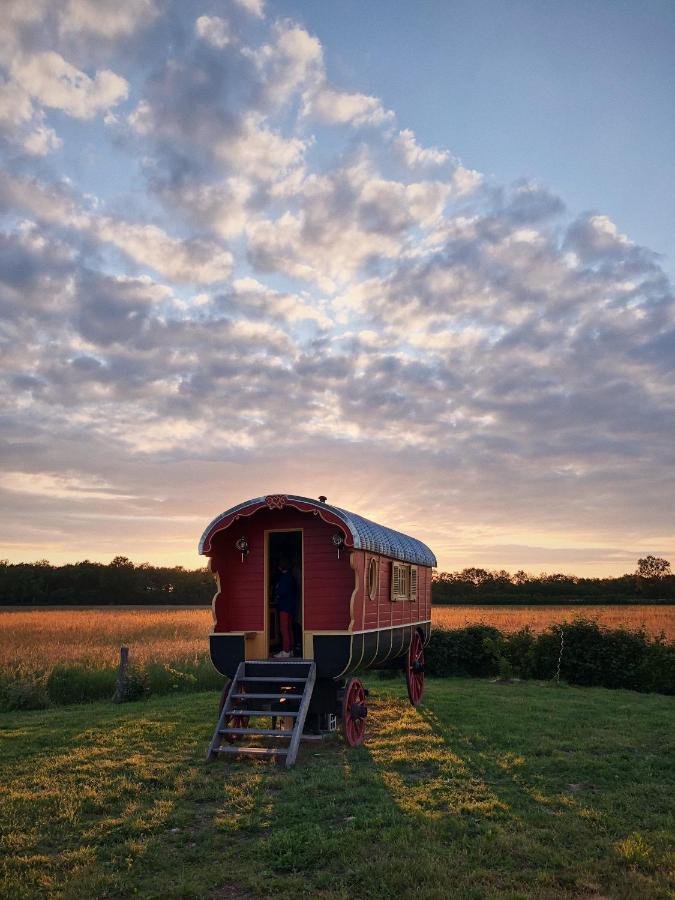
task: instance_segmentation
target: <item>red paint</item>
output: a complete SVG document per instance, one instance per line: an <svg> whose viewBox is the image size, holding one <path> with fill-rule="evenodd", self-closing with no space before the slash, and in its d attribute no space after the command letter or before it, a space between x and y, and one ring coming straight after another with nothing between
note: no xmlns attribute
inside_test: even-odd
<svg viewBox="0 0 675 900"><path fill-rule="evenodd" d="M392 562L390 558L375 555L368 552L354 551L363 557L364 561L359 563L359 595L355 604L359 611L363 608L365 613L362 626L353 625L356 631L361 627L365 630L401 625L430 619L431 601L431 568L418 565L418 598L416 602L398 601L394 603L390 600ZM372 600L368 597L367 584L367 573L369 562L374 557L378 562L379 568L378 589L376 598Z"/></svg>
<svg viewBox="0 0 675 900"><path fill-rule="evenodd" d="M418 598L416 602L390 601L392 559L366 551L346 549L353 542L349 531L336 515L299 501L287 501L286 497L274 496L239 513L232 514L212 527L204 542L204 550L211 558L211 570L219 576L220 590L215 599L215 632L264 631L265 565L265 531L282 530L303 530L304 616L303 629L311 631L347 631L352 617L354 631L394 627L413 622L431 620L431 568L418 565ZM378 588L376 598L371 600L367 588L368 565L373 556L378 562ZM235 544L242 535L248 541L249 553L243 562ZM337 529L344 534L345 542L339 557L332 538Z"/></svg>
<svg viewBox="0 0 675 900"><path fill-rule="evenodd" d="M290 506L279 509L271 509L260 505L253 514L232 520L230 526L210 536L212 571L217 572L220 580L220 591L215 601L216 631L262 631L264 627L264 580L265 530L303 529L304 611L303 629L308 630L346 630L349 625L349 604L354 585L354 574L349 563L350 551L342 548L339 559L331 539L337 527L311 512L302 512ZM243 535L247 539L250 552L243 562L234 542Z"/></svg>
<svg viewBox="0 0 675 900"><path fill-rule="evenodd" d="M213 524L203 542L203 554L211 555L212 542L215 535L223 529L227 528L238 520L242 520L250 517L259 511L264 509L277 510L288 508L319 515L326 522L339 527L343 533L345 546L353 547L353 538L349 529L339 516L325 509L317 509L316 505L296 500L290 500L284 495L270 495L258 503L248 505L245 509L231 514L225 518Z"/></svg>

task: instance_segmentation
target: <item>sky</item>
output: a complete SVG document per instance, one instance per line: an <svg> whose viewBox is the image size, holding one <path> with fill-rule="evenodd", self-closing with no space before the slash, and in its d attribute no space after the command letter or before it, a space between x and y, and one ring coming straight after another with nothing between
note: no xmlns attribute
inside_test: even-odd
<svg viewBox="0 0 675 900"><path fill-rule="evenodd" d="M0 35L0 455L0 556L16 561L46 558L55 563L126 555L136 561L198 566L197 540L210 519L239 501L273 492L319 497L420 538L436 552L441 571L473 566L605 576L634 570L638 555L674 555L675 321L673 226L675 211L675 6L670 3L424 2L417 4L143 0L4 0L5 27Z"/></svg>

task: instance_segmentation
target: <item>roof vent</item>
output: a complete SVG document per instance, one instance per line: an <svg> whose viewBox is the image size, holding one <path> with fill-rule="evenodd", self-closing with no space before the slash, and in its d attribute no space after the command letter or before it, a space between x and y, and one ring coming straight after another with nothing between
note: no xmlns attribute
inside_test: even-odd
<svg viewBox="0 0 675 900"><path fill-rule="evenodd" d="M327 497L323 495L322 495L318 498L321 503L326 503L327 499Z"/></svg>

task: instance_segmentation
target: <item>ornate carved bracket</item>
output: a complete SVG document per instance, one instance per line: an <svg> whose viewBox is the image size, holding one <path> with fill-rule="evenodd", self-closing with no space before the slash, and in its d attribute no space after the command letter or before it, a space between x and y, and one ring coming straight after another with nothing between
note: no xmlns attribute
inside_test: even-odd
<svg viewBox="0 0 675 900"><path fill-rule="evenodd" d="M270 509L281 509L287 505L288 499L286 495L269 495L265 497L265 502Z"/></svg>

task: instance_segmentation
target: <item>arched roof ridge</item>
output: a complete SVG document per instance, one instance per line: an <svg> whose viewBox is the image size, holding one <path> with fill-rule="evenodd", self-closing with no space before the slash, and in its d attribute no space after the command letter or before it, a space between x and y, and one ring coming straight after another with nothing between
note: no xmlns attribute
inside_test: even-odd
<svg viewBox="0 0 675 900"><path fill-rule="evenodd" d="M301 504L319 512L326 511L339 519L348 533L354 548L366 550L413 564L435 567L437 563L435 556L428 546L418 539L382 525L353 512L317 500L296 495L275 494L254 498L234 506L213 519L202 535L199 544L199 553L203 554L210 549L210 541L221 523L223 528L229 527L235 516L245 517L270 504L275 508L275 501L283 506Z"/></svg>

